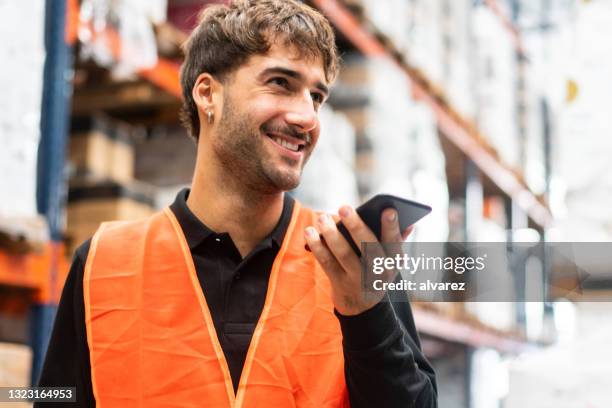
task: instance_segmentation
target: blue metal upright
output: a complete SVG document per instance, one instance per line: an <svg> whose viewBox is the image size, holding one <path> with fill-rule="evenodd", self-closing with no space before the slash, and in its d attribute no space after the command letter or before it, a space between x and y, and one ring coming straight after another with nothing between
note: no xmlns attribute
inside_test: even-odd
<svg viewBox="0 0 612 408"><path fill-rule="evenodd" d="M71 83L72 73L72 50L66 41L66 0L45 0L45 47L46 55L44 67L44 76L40 126L41 134L38 153L37 180L37 210L47 218L51 240L57 244L63 240L66 194L65 162L72 87ZM30 343L33 353L31 376L32 385L37 383L42 364L50 336L57 305L53 303L33 304L30 315ZM48 276L51 288L55 287L54 282L57 278L58 270L57 263L52 263Z"/></svg>

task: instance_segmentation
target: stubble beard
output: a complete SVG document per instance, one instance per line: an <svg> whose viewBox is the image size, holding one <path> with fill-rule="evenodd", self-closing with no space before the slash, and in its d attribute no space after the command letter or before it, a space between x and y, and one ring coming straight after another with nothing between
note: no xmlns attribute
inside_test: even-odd
<svg viewBox="0 0 612 408"><path fill-rule="evenodd" d="M299 184L303 167L309 158L310 152L305 153L303 162L298 173L294 170L284 170L275 165L269 151L264 145L265 141L263 132L254 125L252 120L248 113L237 112L231 100L225 95L225 101L222 114L218 126L217 134L213 142L213 148L226 175L230 175L234 181L250 190L265 194L271 194L295 189ZM280 158L289 166L295 168L296 161L284 156Z"/></svg>

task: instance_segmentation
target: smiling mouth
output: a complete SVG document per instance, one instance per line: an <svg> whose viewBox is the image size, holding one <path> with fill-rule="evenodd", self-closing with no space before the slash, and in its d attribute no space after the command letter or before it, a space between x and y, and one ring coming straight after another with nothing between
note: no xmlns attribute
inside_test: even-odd
<svg viewBox="0 0 612 408"><path fill-rule="evenodd" d="M272 141L281 146L291 151L296 152L300 152L304 149L306 145L306 141L299 140L293 137L285 136L283 135L282 137L276 134L270 133L265 133L267 137L269 137Z"/></svg>

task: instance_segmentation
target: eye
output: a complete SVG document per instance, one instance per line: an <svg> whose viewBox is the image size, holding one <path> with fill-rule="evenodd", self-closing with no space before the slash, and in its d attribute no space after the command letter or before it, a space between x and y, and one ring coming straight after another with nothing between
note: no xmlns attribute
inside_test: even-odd
<svg viewBox="0 0 612 408"><path fill-rule="evenodd" d="M289 83L287 79L282 77L273 77L267 82L269 83L280 86L281 87L287 89L289 88Z"/></svg>
<svg viewBox="0 0 612 408"><path fill-rule="evenodd" d="M324 102L324 98L323 94L316 92L312 93L311 92L311 97L314 102L318 104L322 104Z"/></svg>

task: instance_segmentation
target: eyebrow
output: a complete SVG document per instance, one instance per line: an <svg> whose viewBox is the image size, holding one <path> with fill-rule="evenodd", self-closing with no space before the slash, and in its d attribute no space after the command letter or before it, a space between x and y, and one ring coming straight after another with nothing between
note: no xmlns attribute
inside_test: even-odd
<svg viewBox="0 0 612 408"><path fill-rule="evenodd" d="M272 74L281 74L295 79L299 81L304 82L305 80L304 76L300 73L296 71L283 67L278 66L274 67L267 68L259 74L260 77L266 76ZM316 82L315 87L326 95L330 94L329 93L329 88L321 82Z"/></svg>

